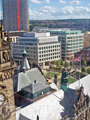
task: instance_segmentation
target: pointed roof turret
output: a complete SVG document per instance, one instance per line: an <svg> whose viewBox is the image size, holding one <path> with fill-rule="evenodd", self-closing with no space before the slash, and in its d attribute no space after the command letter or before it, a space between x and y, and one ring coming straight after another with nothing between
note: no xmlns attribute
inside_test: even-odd
<svg viewBox="0 0 90 120"><path fill-rule="evenodd" d="M23 59L21 65L20 70L25 72L26 70L30 69L30 67L26 56L27 54L26 50L24 48L23 55Z"/></svg>
<svg viewBox="0 0 90 120"><path fill-rule="evenodd" d="M26 57L27 53L24 47L23 56L24 57Z"/></svg>
<svg viewBox="0 0 90 120"><path fill-rule="evenodd" d="M62 72L61 83L61 89L65 91L63 92L66 92L69 86L68 81L68 73L66 68L64 67Z"/></svg>

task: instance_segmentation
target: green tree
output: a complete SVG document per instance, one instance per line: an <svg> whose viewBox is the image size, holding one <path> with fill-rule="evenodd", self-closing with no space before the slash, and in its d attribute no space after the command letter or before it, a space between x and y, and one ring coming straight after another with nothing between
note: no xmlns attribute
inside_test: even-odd
<svg viewBox="0 0 90 120"><path fill-rule="evenodd" d="M73 62L70 62L70 66L73 66Z"/></svg>
<svg viewBox="0 0 90 120"><path fill-rule="evenodd" d="M68 63L69 62L65 61L65 67L68 68Z"/></svg>
<svg viewBox="0 0 90 120"><path fill-rule="evenodd" d="M83 64L82 71L82 72L86 72L85 66Z"/></svg>
<svg viewBox="0 0 90 120"><path fill-rule="evenodd" d="M61 64L62 65L63 65L63 61L62 58L60 62Z"/></svg>
<svg viewBox="0 0 90 120"><path fill-rule="evenodd" d="M56 65L58 67L60 67L60 62L61 61L57 60Z"/></svg>
<svg viewBox="0 0 90 120"><path fill-rule="evenodd" d="M59 70L62 71L62 67L60 65Z"/></svg>
<svg viewBox="0 0 90 120"><path fill-rule="evenodd" d="M85 66L87 65L87 64L85 60L83 62L84 67Z"/></svg>
<svg viewBox="0 0 90 120"><path fill-rule="evenodd" d="M90 68L89 66L88 73L89 75L90 73Z"/></svg>

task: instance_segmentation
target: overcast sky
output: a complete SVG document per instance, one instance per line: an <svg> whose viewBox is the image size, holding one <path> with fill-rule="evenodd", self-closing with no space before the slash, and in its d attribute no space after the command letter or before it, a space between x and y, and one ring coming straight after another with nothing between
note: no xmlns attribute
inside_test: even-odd
<svg viewBox="0 0 90 120"><path fill-rule="evenodd" d="M29 10L29 19L32 20L30 19L38 20L53 19L69 19L73 18L71 19L75 18L73 19L86 18L86 19L90 18L90 0L28 0L29 2L29 6L28 4ZM2 11L1 4L1 0L0 1L0 20L1 18Z"/></svg>

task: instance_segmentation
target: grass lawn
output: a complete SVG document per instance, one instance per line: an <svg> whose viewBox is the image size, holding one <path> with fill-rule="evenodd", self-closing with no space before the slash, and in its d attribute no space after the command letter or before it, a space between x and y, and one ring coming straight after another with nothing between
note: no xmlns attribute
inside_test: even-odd
<svg viewBox="0 0 90 120"><path fill-rule="evenodd" d="M59 73L49 72L44 76L47 77L53 78L54 76L54 74L59 75L61 74Z"/></svg>
<svg viewBox="0 0 90 120"><path fill-rule="evenodd" d="M75 79L69 76L68 77L68 82L70 82L71 83L77 81ZM61 81L60 77L58 80L59 81Z"/></svg>

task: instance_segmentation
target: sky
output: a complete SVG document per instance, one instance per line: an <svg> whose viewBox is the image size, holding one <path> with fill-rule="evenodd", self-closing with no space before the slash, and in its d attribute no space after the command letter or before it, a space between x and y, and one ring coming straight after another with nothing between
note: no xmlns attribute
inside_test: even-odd
<svg viewBox="0 0 90 120"><path fill-rule="evenodd" d="M90 18L90 0L28 0L29 15L29 19L32 20L32 19L35 20L44 20L59 19L79 19L83 18L88 19ZM2 5L1 1L3 0L0 0L0 20L2 17Z"/></svg>

